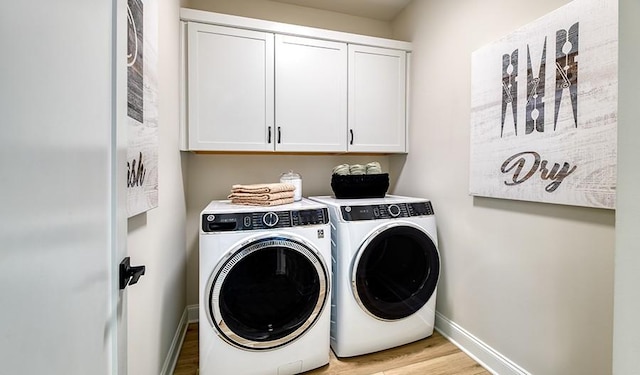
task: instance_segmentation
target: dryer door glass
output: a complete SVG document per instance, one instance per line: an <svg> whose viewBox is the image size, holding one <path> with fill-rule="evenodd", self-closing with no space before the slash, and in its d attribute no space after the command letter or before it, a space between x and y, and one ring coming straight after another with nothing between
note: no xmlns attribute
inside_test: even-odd
<svg viewBox="0 0 640 375"><path fill-rule="evenodd" d="M365 241L356 256L352 272L352 285L354 294L361 307L371 315L377 318L385 320L394 320L403 318L413 314L424 306L434 293L438 281L440 269L440 260L436 246L429 236L421 230L410 226L390 226Z"/></svg>
<svg viewBox="0 0 640 375"><path fill-rule="evenodd" d="M326 267L315 251L301 242L285 237L269 237L251 243L238 249L214 271L207 294L210 315L212 322L226 340L234 345L250 349L268 349L284 345L300 336L315 323L325 305L329 283Z"/></svg>

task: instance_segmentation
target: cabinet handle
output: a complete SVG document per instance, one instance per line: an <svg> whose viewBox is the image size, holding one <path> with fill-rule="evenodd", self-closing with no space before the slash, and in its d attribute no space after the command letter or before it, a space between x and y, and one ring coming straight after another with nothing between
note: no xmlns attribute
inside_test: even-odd
<svg viewBox="0 0 640 375"><path fill-rule="evenodd" d="M351 129L349 130L350 134L350 145L353 145L354 139L354 134L353 129Z"/></svg>
<svg viewBox="0 0 640 375"><path fill-rule="evenodd" d="M266 143L270 144L271 142L271 132L272 134L271 126L269 126L268 129L268 142Z"/></svg>
<svg viewBox="0 0 640 375"><path fill-rule="evenodd" d="M282 127L278 126L277 131L278 132L277 137L277 143L280 144L281 142L281 128Z"/></svg>

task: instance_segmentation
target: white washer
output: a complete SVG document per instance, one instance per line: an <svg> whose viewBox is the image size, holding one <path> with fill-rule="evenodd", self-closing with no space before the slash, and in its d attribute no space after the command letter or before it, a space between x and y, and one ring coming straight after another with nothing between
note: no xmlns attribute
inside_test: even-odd
<svg viewBox="0 0 640 375"><path fill-rule="evenodd" d="M242 206L232 204L228 201L213 201L202 211L200 219L199 331L200 375L248 375L252 374L273 375L295 374L325 365L329 362L329 338L331 261L330 228L327 206L304 199L293 204L271 207Z"/></svg>
<svg viewBox="0 0 640 375"><path fill-rule="evenodd" d="M309 198L328 205L332 227L333 277L331 334L331 346L337 357L349 357L378 351L398 346L422 339L432 335L434 326L436 293L440 270L440 259L437 247L436 221L431 202L425 199L388 195L384 198L366 199L338 199L327 196Z"/></svg>

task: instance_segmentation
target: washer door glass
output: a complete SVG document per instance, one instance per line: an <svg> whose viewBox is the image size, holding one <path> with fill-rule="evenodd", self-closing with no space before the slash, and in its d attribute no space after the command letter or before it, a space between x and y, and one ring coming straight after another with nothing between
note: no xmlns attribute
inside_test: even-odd
<svg viewBox="0 0 640 375"><path fill-rule="evenodd" d="M355 258L352 270L352 288L357 301L366 312L379 319L386 320L395 320L404 318L411 315L423 307L431 297L436 289L440 270L440 259L436 246L429 236L422 230L412 226L391 224L369 237L361 246Z"/></svg>
<svg viewBox="0 0 640 375"><path fill-rule="evenodd" d="M234 345L249 349L269 349L284 345L294 340L301 335L315 323L325 305L329 284L328 273L323 261L312 247L302 241L283 236L274 236L255 240L231 252L229 257L218 265L210 279L207 295L209 314L213 324L225 340Z"/></svg>

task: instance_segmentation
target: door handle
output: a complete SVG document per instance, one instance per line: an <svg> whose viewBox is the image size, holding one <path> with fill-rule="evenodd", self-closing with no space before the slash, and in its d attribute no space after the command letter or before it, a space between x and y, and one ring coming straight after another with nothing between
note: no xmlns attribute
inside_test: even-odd
<svg viewBox="0 0 640 375"><path fill-rule="evenodd" d="M269 126L268 129L268 142L266 143L270 144L271 142L271 132L272 134L271 126Z"/></svg>
<svg viewBox="0 0 640 375"><path fill-rule="evenodd" d="M125 257L120 264L119 271L119 287L121 291L128 285L132 285L136 284L141 276L145 274L146 267L144 265L140 266L130 266L130 257Z"/></svg>
<svg viewBox="0 0 640 375"><path fill-rule="evenodd" d="M350 135L350 145L353 145L354 139L354 134L353 129L349 129Z"/></svg>
<svg viewBox="0 0 640 375"><path fill-rule="evenodd" d="M280 144L281 142L281 128L282 127L278 126L277 131L278 132L277 137L277 143Z"/></svg>

